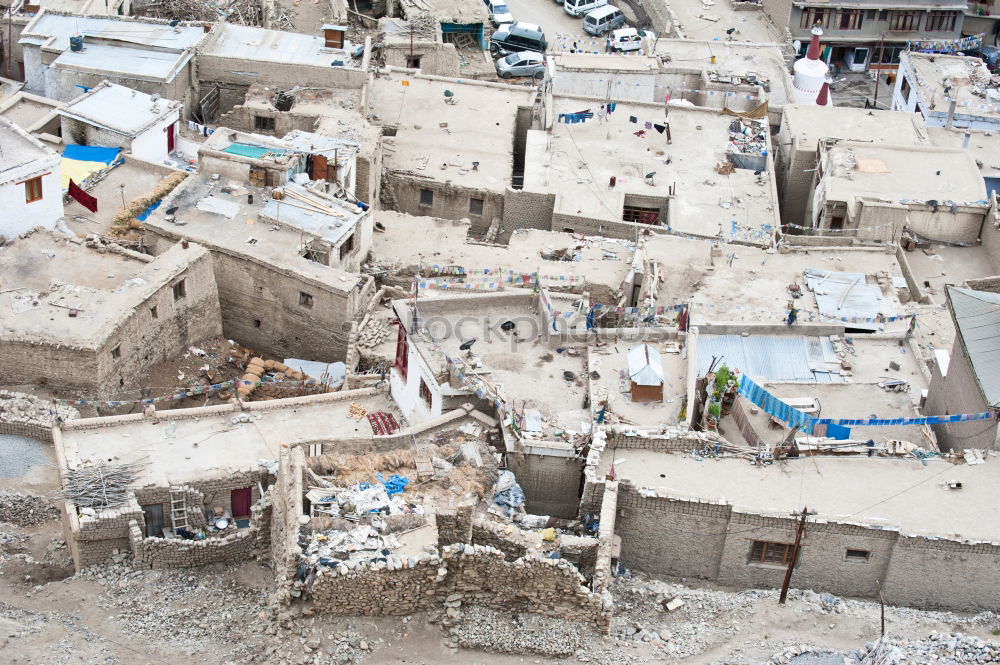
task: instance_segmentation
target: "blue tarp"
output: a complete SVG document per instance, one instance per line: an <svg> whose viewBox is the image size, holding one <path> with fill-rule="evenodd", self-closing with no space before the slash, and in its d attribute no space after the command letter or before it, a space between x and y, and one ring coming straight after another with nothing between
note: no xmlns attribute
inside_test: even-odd
<svg viewBox="0 0 1000 665"><path fill-rule="evenodd" d="M135 217L140 221L145 221L151 213L159 207L163 200L157 200Z"/></svg>
<svg viewBox="0 0 1000 665"><path fill-rule="evenodd" d="M71 144L66 146L62 155L64 158L85 161L101 162L109 165L118 160L121 150L118 148L98 146L88 146Z"/></svg>

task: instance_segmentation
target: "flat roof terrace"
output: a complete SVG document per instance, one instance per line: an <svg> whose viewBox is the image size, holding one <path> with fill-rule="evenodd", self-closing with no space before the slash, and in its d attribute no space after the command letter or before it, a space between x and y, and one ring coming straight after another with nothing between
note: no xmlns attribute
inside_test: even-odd
<svg viewBox="0 0 1000 665"><path fill-rule="evenodd" d="M1000 512L982 509L991 503L1000 479L1000 465L992 458L980 465L955 464L942 459L843 457L801 457L762 467L751 466L743 459L727 458L715 459L685 454L674 454L640 450L613 451L609 448L603 453L599 469L603 478L613 460L625 460L615 465L617 477L635 485L663 491L666 496L728 503L738 510L784 517L806 505L819 513L812 519L861 523L877 527L896 529L909 534L977 540L1000 541ZM947 490L942 484L953 481L962 482L962 490Z"/></svg>

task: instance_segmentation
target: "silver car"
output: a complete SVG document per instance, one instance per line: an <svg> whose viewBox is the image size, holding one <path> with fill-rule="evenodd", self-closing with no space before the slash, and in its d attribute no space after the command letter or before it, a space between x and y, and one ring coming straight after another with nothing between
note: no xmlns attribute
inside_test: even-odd
<svg viewBox="0 0 1000 665"><path fill-rule="evenodd" d="M544 55L533 51L522 51L510 54L495 61L497 74L504 79L516 77L530 76L540 80L545 76L545 66Z"/></svg>

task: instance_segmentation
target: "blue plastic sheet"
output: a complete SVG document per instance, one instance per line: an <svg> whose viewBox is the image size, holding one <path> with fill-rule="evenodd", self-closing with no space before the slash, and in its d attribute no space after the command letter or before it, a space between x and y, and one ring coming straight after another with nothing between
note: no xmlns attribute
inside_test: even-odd
<svg viewBox="0 0 1000 665"><path fill-rule="evenodd" d="M382 475L380 472L378 475L379 480L385 485L386 492L390 497L396 494L403 493L409 482L408 478L397 474L393 474L387 479L383 479Z"/></svg>
<svg viewBox="0 0 1000 665"><path fill-rule="evenodd" d="M101 162L107 164L111 164L117 160L121 151L120 148L96 146L90 146L70 144L64 148L63 157L80 161L88 161Z"/></svg>
<svg viewBox="0 0 1000 665"><path fill-rule="evenodd" d="M157 200L135 217L140 221L144 221L148 218L151 213L159 207L163 200Z"/></svg>

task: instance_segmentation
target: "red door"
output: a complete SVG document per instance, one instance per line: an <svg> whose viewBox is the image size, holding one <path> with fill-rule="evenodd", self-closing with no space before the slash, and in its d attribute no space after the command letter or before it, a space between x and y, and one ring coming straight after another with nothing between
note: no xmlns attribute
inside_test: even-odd
<svg viewBox="0 0 1000 665"><path fill-rule="evenodd" d="M234 518L239 517L245 517L251 515L251 508L252 488L243 488L231 491L231 496L232 514Z"/></svg>
<svg viewBox="0 0 1000 665"><path fill-rule="evenodd" d="M328 159L326 156L317 154L313 156L311 179L316 180L325 180L327 177L328 163Z"/></svg>
<svg viewBox="0 0 1000 665"><path fill-rule="evenodd" d="M172 124L167 127L167 148L168 154L173 153L175 146L175 140L174 131L176 125Z"/></svg>

